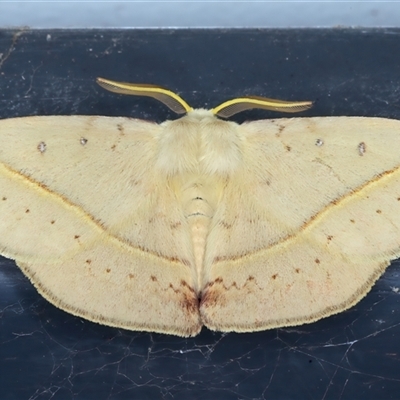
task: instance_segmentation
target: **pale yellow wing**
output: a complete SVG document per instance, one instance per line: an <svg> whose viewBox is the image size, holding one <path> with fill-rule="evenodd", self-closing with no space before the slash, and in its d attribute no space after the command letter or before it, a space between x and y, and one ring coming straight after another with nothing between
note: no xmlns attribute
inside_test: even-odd
<svg viewBox="0 0 400 400"><path fill-rule="evenodd" d="M254 331L311 322L349 308L364 296L392 259L400 256L400 121L375 118L326 117L322 118L299 118L252 122L240 126L240 133L243 137L244 169L234 175L228 182L207 240L201 313L205 326L222 331Z"/></svg>
<svg viewBox="0 0 400 400"><path fill-rule="evenodd" d="M186 336L196 334L200 329L197 298L194 279L191 241L181 209L177 206L174 191L161 181L154 168L160 125L133 119L83 116L54 117L27 117L0 121L0 253L15 260L44 297L62 309L96 322L130 329L163 332Z"/></svg>

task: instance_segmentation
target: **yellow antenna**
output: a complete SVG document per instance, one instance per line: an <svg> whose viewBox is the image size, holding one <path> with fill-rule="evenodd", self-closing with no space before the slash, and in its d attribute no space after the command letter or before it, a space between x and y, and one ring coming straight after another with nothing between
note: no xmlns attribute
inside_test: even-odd
<svg viewBox="0 0 400 400"><path fill-rule="evenodd" d="M303 111L311 107L313 103L310 101L303 101L295 102L285 101L255 96L247 96L230 100L223 103L211 110L216 115L220 117L227 118L235 114L245 110L256 108L293 113Z"/></svg>
<svg viewBox="0 0 400 400"><path fill-rule="evenodd" d="M107 90L115 93L132 95L153 97L164 104L178 114L183 114L193 110L180 96L169 90L155 85L143 84L137 84L122 82L118 82L98 77L96 81L100 86Z"/></svg>

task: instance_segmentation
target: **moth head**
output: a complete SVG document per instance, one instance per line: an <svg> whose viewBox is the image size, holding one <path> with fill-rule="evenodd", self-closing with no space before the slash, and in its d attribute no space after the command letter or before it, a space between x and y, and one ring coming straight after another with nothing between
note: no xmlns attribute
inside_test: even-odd
<svg viewBox="0 0 400 400"><path fill-rule="evenodd" d="M188 103L175 93L167 89L155 85L145 84L138 84L123 82L118 82L98 77L96 82L105 89L115 93L132 95L153 97L164 104L178 114L183 114L188 113L194 110ZM296 102L279 100L255 96L245 96L229 100L212 109L211 112L218 117L227 118L242 111L255 108L292 113L304 111L312 106L312 101L300 101Z"/></svg>

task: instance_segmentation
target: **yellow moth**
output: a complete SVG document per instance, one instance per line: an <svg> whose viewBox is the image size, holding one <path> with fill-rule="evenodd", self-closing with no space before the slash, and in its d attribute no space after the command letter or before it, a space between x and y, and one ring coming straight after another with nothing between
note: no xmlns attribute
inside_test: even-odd
<svg viewBox="0 0 400 400"><path fill-rule="evenodd" d="M350 308L364 296L392 260L400 255L400 121L379 118L347 117L296 118L254 121L239 125L222 119L242 110L256 107L292 112L309 108L310 102L293 103L252 97L230 100L211 110L193 109L177 95L159 87L114 82L99 78L100 85L114 92L155 97L178 113L187 113L182 118L160 124L129 118L97 116L39 116L0 120L0 254L15 260L43 296L65 311L102 324L134 330L151 331L186 336L195 336L204 325L213 330L247 332L308 323Z"/></svg>

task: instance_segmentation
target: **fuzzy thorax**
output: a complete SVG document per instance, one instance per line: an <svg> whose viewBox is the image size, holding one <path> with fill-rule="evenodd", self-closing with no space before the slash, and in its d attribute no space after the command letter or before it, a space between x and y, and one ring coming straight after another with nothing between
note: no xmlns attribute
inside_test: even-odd
<svg viewBox="0 0 400 400"><path fill-rule="evenodd" d="M176 121L167 121L162 124L162 129L158 138L158 151L156 164L160 171L169 176L188 173L204 173L210 175L229 176L236 170L242 160L242 140L236 123L219 119L209 110L201 109L196 109Z"/></svg>

